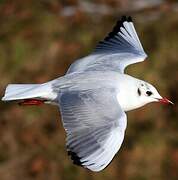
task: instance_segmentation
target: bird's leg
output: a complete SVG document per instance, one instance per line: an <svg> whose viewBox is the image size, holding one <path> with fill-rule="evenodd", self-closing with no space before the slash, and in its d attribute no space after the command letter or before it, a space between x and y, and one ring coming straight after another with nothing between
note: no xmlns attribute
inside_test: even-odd
<svg viewBox="0 0 178 180"><path fill-rule="evenodd" d="M22 106L34 105L38 106L44 104L45 100L33 99L26 99L18 103L21 107Z"/></svg>

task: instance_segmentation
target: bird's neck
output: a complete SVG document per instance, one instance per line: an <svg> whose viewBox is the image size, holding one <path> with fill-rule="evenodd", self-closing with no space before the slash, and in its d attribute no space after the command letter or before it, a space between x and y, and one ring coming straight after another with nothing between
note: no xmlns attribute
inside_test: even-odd
<svg viewBox="0 0 178 180"><path fill-rule="evenodd" d="M117 95L117 97L118 101L122 108L125 112L128 111L141 107L146 104L142 101L141 100L137 92L138 90L138 84L139 80L128 75L125 76L127 77L123 79L121 84L120 85L120 90Z"/></svg>

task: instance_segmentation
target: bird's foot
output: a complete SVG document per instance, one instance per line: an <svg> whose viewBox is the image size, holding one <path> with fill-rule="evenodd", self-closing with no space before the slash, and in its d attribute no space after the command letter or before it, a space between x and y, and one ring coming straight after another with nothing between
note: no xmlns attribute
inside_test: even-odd
<svg viewBox="0 0 178 180"><path fill-rule="evenodd" d="M26 99L18 103L20 106L27 106L34 105L38 106L44 104L45 100L33 99Z"/></svg>

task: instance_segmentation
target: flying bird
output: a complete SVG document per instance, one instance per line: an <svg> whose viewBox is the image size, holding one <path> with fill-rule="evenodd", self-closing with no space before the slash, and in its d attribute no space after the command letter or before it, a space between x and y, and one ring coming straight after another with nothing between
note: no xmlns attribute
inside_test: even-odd
<svg viewBox="0 0 178 180"><path fill-rule="evenodd" d="M71 65L65 75L51 81L41 84L9 84L6 88L4 97L1 99L4 101L18 101L20 105L30 105L53 104L59 106L62 118L62 122L67 135L66 140L66 145L68 153L74 164L82 166L92 171L101 171L110 163L120 148L123 141L127 123L127 119L126 112L140 107L152 102L159 102L167 104L173 104L170 100L161 96L153 85L149 83L131 76L124 73L125 69L128 65L144 61L147 56L142 46L135 29L131 17L123 16L116 24L111 32L101 41L97 45L93 52L87 56L76 61Z"/></svg>

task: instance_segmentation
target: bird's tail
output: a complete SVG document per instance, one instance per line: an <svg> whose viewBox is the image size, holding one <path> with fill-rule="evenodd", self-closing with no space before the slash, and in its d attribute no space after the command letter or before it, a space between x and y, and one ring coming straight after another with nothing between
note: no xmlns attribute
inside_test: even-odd
<svg viewBox="0 0 178 180"><path fill-rule="evenodd" d="M42 84L10 84L6 87L5 94L2 98L3 101L23 100L30 100L24 102L30 102L30 105L33 105L33 103L37 102L37 105L40 104L37 100L45 101L49 101L53 99L55 95L53 94L51 84L50 83L46 83Z"/></svg>

